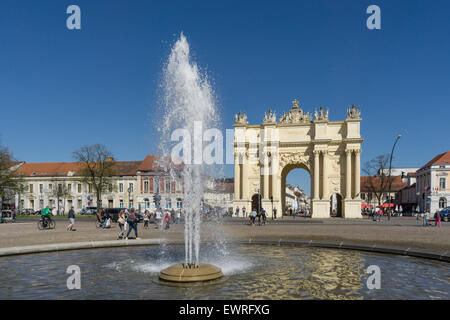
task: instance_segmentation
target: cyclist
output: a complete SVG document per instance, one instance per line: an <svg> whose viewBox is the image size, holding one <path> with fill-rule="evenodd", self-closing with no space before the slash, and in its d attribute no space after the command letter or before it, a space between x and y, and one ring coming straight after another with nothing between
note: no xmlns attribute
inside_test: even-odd
<svg viewBox="0 0 450 320"><path fill-rule="evenodd" d="M53 215L48 205L47 207L42 210L41 212L41 216L43 220L43 223L44 227L47 227L48 223L51 219L51 215Z"/></svg>

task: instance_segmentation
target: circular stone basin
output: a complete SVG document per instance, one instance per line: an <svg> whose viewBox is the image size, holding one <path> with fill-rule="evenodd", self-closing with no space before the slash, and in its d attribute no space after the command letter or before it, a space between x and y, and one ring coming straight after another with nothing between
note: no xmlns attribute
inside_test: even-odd
<svg viewBox="0 0 450 320"><path fill-rule="evenodd" d="M172 282L181 282L185 283L196 282L200 282L214 280L222 277L223 275L221 269L217 267L210 264L198 263L200 264L176 264L169 267L161 271L159 278L162 280Z"/></svg>

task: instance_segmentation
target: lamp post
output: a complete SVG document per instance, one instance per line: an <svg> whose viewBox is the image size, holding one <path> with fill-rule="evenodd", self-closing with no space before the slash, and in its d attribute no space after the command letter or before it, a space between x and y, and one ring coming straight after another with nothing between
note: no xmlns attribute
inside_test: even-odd
<svg viewBox="0 0 450 320"><path fill-rule="evenodd" d="M128 196L128 205L129 209L131 209L131 205L130 200L131 196L130 195L132 191L130 185L127 190L129 198Z"/></svg>
<svg viewBox="0 0 450 320"><path fill-rule="evenodd" d="M392 151L390 155L389 173L388 182L388 220L390 220L391 216L391 194L390 196L391 190L391 177L392 161L394 150L395 147L398 141L401 137L401 135L398 135L393 145Z"/></svg>

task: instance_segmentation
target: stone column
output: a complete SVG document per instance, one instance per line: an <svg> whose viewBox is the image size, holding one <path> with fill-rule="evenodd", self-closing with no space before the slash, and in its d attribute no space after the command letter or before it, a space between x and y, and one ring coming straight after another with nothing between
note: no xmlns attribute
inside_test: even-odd
<svg viewBox="0 0 450 320"><path fill-rule="evenodd" d="M320 199L319 190L319 177L320 173L319 158L319 151L314 151L314 196L313 198L317 200Z"/></svg>
<svg viewBox="0 0 450 320"><path fill-rule="evenodd" d="M247 155L245 152L243 156L242 173L243 182L242 187L242 197L243 199L247 199L249 198L248 193L248 182L247 184L248 178L248 164Z"/></svg>
<svg viewBox="0 0 450 320"><path fill-rule="evenodd" d="M239 200L240 198L240 173L239 158L239 154L235 154L234 161L234 174L235 178L234 185L234 193L235 191L234 198L235 200Z"/></svg>
<svg viewBox="0 0 450 320"><path fill-rule="evenodd" d="M269 197L269 173L270 175L269 160L267 154L266 154L264 158L264 168L263 172L264 176L263 175L264 182L263 199L268 199Z"/></svg>
<svg viewBox="0 0 450 320"><path fill-rule="evenodd" d="M360 199L360 156L361 150L355 150L355 199Z"/></svg>
<svg viewBox="0 0 450 320"><path fill-rule="evenodd" d="M323 158L323 177L322 183L323 187L322 198L324 200L328 200L329 196L328 179L328 152L329 151L325 150L322 152Z"/></svg>
<svg viewBox="0 0 450 320"><path fill-rule="evenodd" d="M351 200L351 162L352 150L346 150L346 192L345 199L349 200L350 198Z"/></svg>

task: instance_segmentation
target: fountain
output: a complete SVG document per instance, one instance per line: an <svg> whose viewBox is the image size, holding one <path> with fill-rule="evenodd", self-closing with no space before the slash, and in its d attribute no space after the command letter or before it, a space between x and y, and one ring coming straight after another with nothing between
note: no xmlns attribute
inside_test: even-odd
<svg viewBox="0 0 450 320"><path fill-rule="evenodd" d="M197 157L204 151L195 147L202 144L204 130L211 128L217 128L220 123L212 89L206 76L202 75L196 64L191 61L189 45L185 37L182 33L173 47L163 73L163 99L162 103L164 116L164 120L161 130L161 141L160 148L164 155L172 154L171 161L176 162L179 158L175 158L172 152L173 146L172 135L175 130L182 130L189 139L183 150L183 157L184 168L182 174L184 182L185 236L185 263L173 265L161 271L159 280L188 283L203 281L210 281L222 277L222 270L214 265L199 263L201 210L202 210L201 202L203 197L203 178L205 169L202 158ZM171 174L169 163L164 163L163 167ZM189 148L194 145L193 153ZM164 157L166 160L170 157Z"/></svg>

